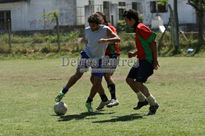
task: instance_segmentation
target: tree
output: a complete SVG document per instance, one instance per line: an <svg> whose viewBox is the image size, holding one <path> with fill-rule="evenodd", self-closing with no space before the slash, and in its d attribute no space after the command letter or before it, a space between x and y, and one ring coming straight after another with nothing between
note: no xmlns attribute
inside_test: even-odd
<svg viewBox="0 0 205 136"><path fill-rule="evenodd" d="M41 17L45 18L49 18L51 21L52 22L56 22L57 35L58 47L58 51L59 53L61 49L60 44L60 40L59 25L59 18L58 20L59 11L57 10L53 10L55 11L51 11L47 13L42 14Z"/></svg>
<svg viewBox="0 0 205 136"><path fill-rule="evenodd" d="M204 26L203 28L204 24L204 20L203 20L205 8L205 0L188 0L188 4L192 6L195 10L197 15L198 29L198 45L196 50L195 53L198 53L200 49L202 44L203 44L204 40L203 38Z"/></svg>
<svg viewBox="0 0 205 136"><path fill-rule="evenodd" d="M178 5L177 0L172 1L175 3L173 3L174 5L174 11L172 8L170 4L168 4L168 8L170 9L170 19L168 25L171 24L172 29L171 30L171 34L172 44L173 44L175 48L174 52L175 54L179 52L179 28L178 13ZM156 4L159 4L164 5L168 3L168 0L161 0ZM166 28L167 30L167 27ZM161 39L162 41L162 38Z"/></svg>

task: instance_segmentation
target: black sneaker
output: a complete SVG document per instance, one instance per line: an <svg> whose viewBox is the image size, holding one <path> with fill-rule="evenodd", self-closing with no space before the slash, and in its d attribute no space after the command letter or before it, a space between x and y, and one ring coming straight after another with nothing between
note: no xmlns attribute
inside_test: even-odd
<svg viewBox="0 0 205 136"><path fill-rule="evenodd" d="M159 107L159 105L157 104L149 107L149 111L148 115L154 115Z"/></svg>
<svg viewBox="0 0 205 136"><path fill-rule="evenodd" d="M146 100L142 102L138 102L137 106L136 106L132 109L137 110L138 110L144 106L148 105L148 101Z"/></svg>

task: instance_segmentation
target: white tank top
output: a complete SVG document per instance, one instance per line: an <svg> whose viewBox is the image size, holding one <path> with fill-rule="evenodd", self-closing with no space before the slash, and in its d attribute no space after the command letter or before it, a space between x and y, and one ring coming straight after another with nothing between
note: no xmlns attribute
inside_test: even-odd
<svg viewBox="0 0 205 136"><path fill-rule="evenodd" d="M88 42L84 50L87 55L91 58L100 58L104 56L105 56L105 52L108 45L108 43L98 43L98 41L102 38L107 38L107 29L111 29L110 28L104 25L100 25L100 28L96 31L92 31L90 27L85 28L85 37L88 41Z"/></svg>

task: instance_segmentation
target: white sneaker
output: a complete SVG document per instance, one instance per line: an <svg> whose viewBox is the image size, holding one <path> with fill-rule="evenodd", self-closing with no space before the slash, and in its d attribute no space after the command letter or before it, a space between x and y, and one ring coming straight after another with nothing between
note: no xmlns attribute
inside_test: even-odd
<svg viewBox="0 0 205 136"><path fill-rule="evenodd" d="M111 99L109 105L108 103L107 107L111 107L116 106L120 103L119 102L116 98L116 101L115 99Z"/></svg>
<svg viewBox="0 0 205 136"><path fill-rule="evenodd" d="M104 108L105 105L109 104L110 101L109 100L105 102L101 101L101 102L97 108L96 106L96 110L100 110Z"/></svg>

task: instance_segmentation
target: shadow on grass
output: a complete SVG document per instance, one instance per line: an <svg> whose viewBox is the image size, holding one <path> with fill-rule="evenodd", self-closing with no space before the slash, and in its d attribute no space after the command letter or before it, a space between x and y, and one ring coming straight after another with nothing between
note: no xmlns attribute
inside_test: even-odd
<svg viewBox="0 0 205 136"><path fill-rule="evenodd" d="M130 114L132 115L128 115L116 117L112 119L107 120L95 121L92 123L103 123L112 122L127 121L131 121L137 119L141 119L144 117L142 115L136 114Z"/></svg>
<svg viewBox="0 0 205 136"><path fill-rule="evenodd" d="M115 112L105 113L101 113L95 112L91 113L87 112L84 112L80 114L67 115L65 116L60 116L60 119L57 121L69 121L74 119L79 120L83 119L90 116L91 117L92 115L92 118L88 118L90 119L94 119L93 116L99 115L112 114Z"/></svg>

